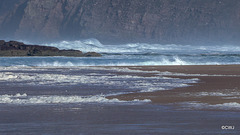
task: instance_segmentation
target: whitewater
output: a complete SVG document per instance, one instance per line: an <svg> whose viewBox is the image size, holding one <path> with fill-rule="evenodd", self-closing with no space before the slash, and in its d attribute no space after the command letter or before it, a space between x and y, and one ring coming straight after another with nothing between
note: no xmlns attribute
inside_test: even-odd
<svg viewBox="0 0 240 135"><path fill-rule="evenodd" d="M162 90L168 90L180 87L186 87L198 82L198 76L209 76L205 74L197 75L191 74L183 74L167 72L135 70L121 67L120 66L125 66L178 65L215 65L240 64L240 47L232 45L220 46L216 45L208 46L181 45L171 44L164 45L160 44L134 43L111 45L106 45L95 39L86 39L88 40L66 41L62 41L54 43L42 44L43 45L56 47L60 49L70 49L79 50L83 52L97 52L102 54L102 57L0 57L0 104L40 104L63 103L96 103L121 102L117 99L111 100L107 99L108 96L132 93L150 92ZM195 77L191 79L169 78L164 76L192 76ZM24 41L23 42L27 44L35 44ZM109 66L118 66L120 67L107 67ZM22 96L16 96L20 94Z"/></svg>
<svg viewBox="0 0 240 135"><path fill-rule="evenodd" d="M215 104L210 104L202 102L187 102L159 104L155 104L154 99L154 95L143 97L138 95L156 92L168 92L187 87L191 87L203 83L201 77L219 78L232 77L239 77L239 75L212 74L206 73L180 73L168 71L162 71L155 69L153 65L217 65L240 64L240 47L233 45L220 46L218 45L207 46L181 45L171 44L165 45L159 44L137 43L133 43L113 45L105 45L95 39L86 39L88 40L68 41L64 41L53 43L41 44L43 45L56 47L60 49L72 49L79 50L83 52L97 52L102 54L102 57L0 57L0 134L48 134L52 135L67 134L79 134L83 135L88 134L140 134L178 134L185 130L184 134L201 133L203 134L210 131L214 134L221 134L220 126L215 121L226 120L221 123L225 123L229 122L237 127L240 119L239 113L233 112L223 112L231 110L240 111L240 105L237 101L239 97L240 93L237 89L213 92L207 91L185 92L181 93L181 98L194 97L197 99L206 97L206 95L214 98L234 98L236 101L226 102ZM126 95L137 94L131 99L126 99L116 98L119 96L127 96ZM201 111L206 109L217 110L221 111ZM186 129L192 126L197 130ZM240 130L236 130L231 132L236 134ZM203 129L198 127L204 127L203 133L199 131ZM204 122L204 126L199 124ZM29 43L22 41L27 44L35 44Z"/></svg>
<svg viewBox="0 0 240 135"><path fill-rule="evenodd" d="M97 52L102 54L102 57L62 57L0 57L0 66L135 66L158 65L219 65L236 64L240 64L240 47L236 45L212 45L208 46L204 45L199 46L193 45L183 45L169 44L165 45L159 44L137 43L133 43L113 45L106 45L102 43L96 39L86 39L88 40L67 41L63 41L54 43L42 44L43 45L56 47L60 49L72 49L79 50L83 52Z"/></svg>

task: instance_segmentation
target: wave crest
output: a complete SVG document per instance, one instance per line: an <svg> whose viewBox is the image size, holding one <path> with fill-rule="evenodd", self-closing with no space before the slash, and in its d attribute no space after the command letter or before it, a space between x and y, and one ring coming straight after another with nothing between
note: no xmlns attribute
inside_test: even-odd
<svg viewBox="0 0 240 135"><path fill-rule="evenodd" d="M16 95L0 95L0 103L3 104L20 104L24 105L33 104L65 104L84 103L124 103L139 103L144 102L148 102L152 101L148 99L142 100L124 101L123 101L116 99L107 99L104 95L86 96L75 96L77 95L69 96L58 96L54 95L50 96L51 95L35 96L30 96L26 94L27 93L21 94L17 93Z"/></svg>
<svg viewBox="0 0 240 135"><path fill-rule="evenodd" d="M175 53L189 53L200 54L198 53L208 54L208 52L215 52L213 53L220 52L230 52L239 53L240 51L240 46L228 45L220 45L222 46L216 45L206 46L186 45L166 44L165 45L161 44L157 44L139 43L117 44L119 45L105 45L96 39L91 38L93 39L80 40L70 41L62 41L54 43L47 44L45 45L57 47L61 49L74 49L84 51L82 52L94 51L102 53L144 53L148 52L153 53L164 53L168 52Z"/></svg>

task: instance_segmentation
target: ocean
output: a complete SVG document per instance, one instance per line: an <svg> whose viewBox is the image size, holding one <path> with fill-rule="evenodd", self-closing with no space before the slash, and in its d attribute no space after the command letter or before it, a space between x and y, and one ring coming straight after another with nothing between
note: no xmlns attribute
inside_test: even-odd
<svg viewBox="0 0 240 135"><path fill-rule="evenodd" d="M56 47L60 49L73 49L80 50L84 52L97 52L102 53L103 57L93 58L61 57L1 57L0 60L0 66L137 66L160 65L217 65L236 64L240 64L240 47L236 45L199 45L178 45L172 44L166 45L156 44L138 43L134 43L114 45L107 45L101 44L98 40L94 39L87 39L89 40L69 41L60 41L62 42L44 44L42 45L52 46Z"/></svg>
<svg viewBox="0 0 240 135"><path fill-rule="evenodd" d="M44 134L48 135L73 134L83 135L96 134L170 134L224 134L228 133L232 134L236 134L240 131L238 127L234 130L221 130L221 126L226 124L238 126L240 119L238 112L240 108L238 103L234 104L228 104L228 107L232 105L231 111L214 111L214 109L220 109L225 106L210 106L210 111L194 109L170 103L168 104L152 104L151 99L146 99L123 100L107 97L125 94L140 93L148 93L159 91L170 91L176 88L189 87L202 82L196 74L180 74L169 72L163 72L155 70L143 70L141 66L187 65L235 65L240 64L240 47L232 45L215 45L209 46L177 45L173 44L165 45L158 44L136 43L113 45L107 45L101 44L97 39L87 39L89 40L69 41L64 41L56 43L50 43L45 45L57 47L60 49L73 49L80 50L84 52L97 52L102 54L102 57L0 57L0 134ZM191 78L177 77L175 76L192 76ZM209 76L205 74L202 76Z"/></svg>

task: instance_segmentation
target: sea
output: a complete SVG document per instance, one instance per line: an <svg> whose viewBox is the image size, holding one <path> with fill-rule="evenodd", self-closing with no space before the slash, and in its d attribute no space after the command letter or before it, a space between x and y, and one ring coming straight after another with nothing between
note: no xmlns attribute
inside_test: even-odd
<svg viewBox="0 0 240 135"><path fill-rule="evenodd" d="M152 92L162 90L169 90L181 87L187 87L200 82L198 78L187 79L166 77L171 72L149 71L143 71L133 66L152 66L177 65L225 65L240 64L240 46L234 45L188 45L135 43L112 45L106 45L101 43L96 39L86 39L88 40L68 41L63 41L52 43L43 44L43 45L52 46L62 49L71 49L80 50L83 52L97 52L102 54L102 57L0 57L0 135L16 134L33 135L37 134L50 135L62 135L66 134L81 135L97 135L114 134L118 135L174 134L181 134L185 135L200 134L236 134L240 133L239 123L240 119L239 114L240 104L231 104L234 111L208 111L192 109L182 107L176 108L176 106L170 104L164 105L152 104L150 99L137 99L130 101L125 101L117 99L110 99L106 97L117 95L133 93ZM236 126L234 130L224 130L220 129L226 124ZM225 106L210 106L214 109L220 109ZM25 43L34 44L29 42L24 41ZM132 66L131 69L125 66Z"/></svg>
<svg viewBox="0 0 240 135"><path fill-rule="evenodd" d="M52 46L56 47L60 49L71 49L80 50L83 52L97 52L102 54L102 57L94 58L65 57L15 57L11 58L7 57L0 57L0 66L136 66L159 65L217 65L236 64L240 64L240 45L220 45L216 44L212 45L183 45L169 44L165 45L159 44L135 43L124 44L114 45L105 45L101 43L95 39L86 39L88 40L70 41L64 41L53 43L41 44L43 45ZM34 44L26 41L22 41L25 43Z"/></svg>

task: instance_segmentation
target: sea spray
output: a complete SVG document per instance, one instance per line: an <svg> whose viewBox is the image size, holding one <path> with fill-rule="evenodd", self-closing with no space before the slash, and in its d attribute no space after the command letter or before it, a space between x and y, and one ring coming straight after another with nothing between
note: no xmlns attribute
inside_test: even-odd
<svg viewBox="0 0 240 135"><path fill-rule="evenodd" d="M88 40L64 41L53 43L45 44L45 45L57 47L60 49L73 49L80 50L84 52L92 52L92 51L101 53L103 57L89 58L63 57L0 57L0 66L135 66L158 65L217 65L236 64L240 64L240 47L232 45L224 46L215 45L207 46L185 45L181 45L169 44L165 45L159 44L135 43L131 43L115 45L105 45L101 43L95 39L86 39Z"/></svg>

